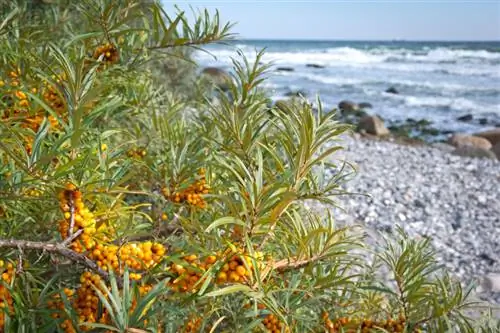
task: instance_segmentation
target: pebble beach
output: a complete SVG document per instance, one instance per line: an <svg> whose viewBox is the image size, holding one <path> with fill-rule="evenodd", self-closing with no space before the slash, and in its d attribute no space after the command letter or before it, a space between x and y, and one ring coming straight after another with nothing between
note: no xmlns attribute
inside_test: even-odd
<svg viewBox="0 0 500 333"><path fill-rule="evenodd" d="M362 225L369 230L388 235L394 233L397 225L401 226L411 237L429 237L438 257L439 262L447 268L451 274L465 283L478 282L477 296L494 304L500 305L500 246L500 164L496 160L456 156L444 147L423 146L412 146L374 139L346 136L339 143L346 148L334 157L335 161L344 160L353 164L358 173L342 186L349 192L368 194L339 196L337 200L341 209L336 209L335 216L337 223Z"/></svg>

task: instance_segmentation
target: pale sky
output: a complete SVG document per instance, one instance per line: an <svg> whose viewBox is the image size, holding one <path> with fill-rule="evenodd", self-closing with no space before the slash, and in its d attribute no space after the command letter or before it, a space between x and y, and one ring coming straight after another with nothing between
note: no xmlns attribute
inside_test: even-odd
<svg viewBox="0 0 500 333"><path fill-rule="evenodd" d="M213 12L217 8L223 20L237 23L232 31L239 34L239 38L274 39L310 39L385 40L399 39L410 40L493 40L500 41L500 0L471 0L467 1L449 0L387 0L383 1L335 0L288 1L268 0L198 1L177 1L163 0L166 10L170 11L175 3L190 13L189 6L198 9L206 8Z"/></svg>

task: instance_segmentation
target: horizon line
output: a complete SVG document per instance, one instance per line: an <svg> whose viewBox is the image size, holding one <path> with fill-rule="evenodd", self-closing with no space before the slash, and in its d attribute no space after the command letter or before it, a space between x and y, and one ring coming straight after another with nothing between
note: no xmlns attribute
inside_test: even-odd
<svg viewBox="0 0 500 333"><path fill-rule="evenodd" d="M263 38L257 38L254 37L250 38L234 38L229 41L296 41L319 42L334 42L339 41L362 42L454 42L491 43L500 43L500 39L496 40L489 40L487 39L483 40L449 39L400 39L396 38L390 39L353 39L343 38L333 39L311 38L271 38L267 37Z"/></svg>

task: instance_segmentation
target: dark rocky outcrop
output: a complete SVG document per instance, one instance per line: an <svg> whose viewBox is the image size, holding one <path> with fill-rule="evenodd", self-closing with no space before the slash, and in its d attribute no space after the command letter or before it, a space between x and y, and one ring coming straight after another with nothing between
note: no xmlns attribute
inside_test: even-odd
<svg viewBox="0 0 500 333"><path fill-rule="evenodd" d="M310 68L314 68L319 69L325 68L325 66L324 65L316 64L306 64L306 67Z"/></svg>
<svg viewBox="0 0 500 333"><path fill-rule="evenodd" d="M458 121L469 122L467 121L472 121L473 119L473 115L471 114L468 114L461 116L457 118Z"/></svg>
<svg viewBox="0 0 500 333"><path fill-rule="evenodd" d="M360 108L358 104L354 102L346 100L342 100L338 105L338 109L342 111L343 112L347 112L347 113L351 112L355 112L359 110Z"/></svg>
<svg viewBox="0 0 500 333"><path fill-rule="evenodd" d="M386 90L384 91L387 93L395 94L399 94L399 92L395 87L391 87Z"/></svg>
<svg viewBox="0 0 500 333"><path fill-rule="evenodd" d="M276 71L278 71L293 72L294 70L294 68L290 67L278 67L277 66Z"/></svg>
<svg viewBox="0 0 500 333"><path fill-rule="evenodd" d="M373 108L373 105L370 103L366 102L362 102L358 104L359 108L363 109L372 108Z"/></svg>

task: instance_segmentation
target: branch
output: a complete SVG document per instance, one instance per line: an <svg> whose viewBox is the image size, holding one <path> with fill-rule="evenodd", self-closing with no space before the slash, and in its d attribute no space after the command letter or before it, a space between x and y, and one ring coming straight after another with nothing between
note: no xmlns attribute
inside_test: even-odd
<svg viewBox="0 0 500 333"><path fill-rule="evenodd" d="M274 262L272 266L273 269L281 271L284 271L292 269L299 269L308 265L309 264L322 259L324 255L320 254L319 255L315 255L309 258L305 259L296 260L284 259Z"/></svg>
<svg viewBox="0 0 500 333"><path fill-rule="evenodd" d="M67 248L65 243L53 243L39 242L23 240L18 240L12 239L10 240L0 239L0 248L14 248L32 250L41 250L52 253L55 253L67 258L74 262L78 262L82 264L86 267L96 272L105 279L109 280L109 274L105 271L101 269L98 265L87 257L72 250Z"/></svg>
<svg viewBox="0 0 500 333"><path fill-rule="evenodd" d="M269 263L262 271L260 280L264 280L267 276L272 270L277 270L283 272L292 269L299 269L308 265L309 264L322 259L324 257L323 254L318 254L306 259L284 259L277 261ZM257 284L252 287L257 288Z"/></svg>
<svg viewBox="0 0 500 333"><path fill-rule="evenodd" d="M69 197L70 215L70 223L68 233L68 238L73 238L73 230L75 222L75 213L74 200L72 195L70 193Z"/></svg>

